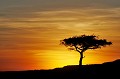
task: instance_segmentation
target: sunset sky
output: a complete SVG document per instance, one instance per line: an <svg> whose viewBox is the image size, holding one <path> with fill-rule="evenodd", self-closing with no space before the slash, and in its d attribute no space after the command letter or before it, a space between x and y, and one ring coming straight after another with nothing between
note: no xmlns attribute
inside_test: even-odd
<svg viewBox="0 0 120 79"><path fill-rule="evenodd" d="M68 50L67 47L60 45L60 40L73 36L86 34L87 35L91 35L93 34L99 36L99 38L103 39L107 39L109 41L113 42L113 45L105 47L100 49L92 50L88 50L84 53L85 57L83 60L83 65L90 64L98 64L106 62L113 61L120 58L120 4L120 0L0 0L0 71L13 71L24 70L45 69L51 69L61 67L68 65L78 65L79 63L79 58L80 56L78 52Z"/></svg>

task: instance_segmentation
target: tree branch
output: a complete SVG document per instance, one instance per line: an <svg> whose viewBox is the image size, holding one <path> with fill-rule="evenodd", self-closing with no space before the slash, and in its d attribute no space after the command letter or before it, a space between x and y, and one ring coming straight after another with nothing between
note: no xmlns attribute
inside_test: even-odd
<svg viewBox="0 0 120 79"><path fill-rule="evenodd" d="M77 46L74 46L77 52L78 50L79 54L81 51L79 51Z"/></svg>

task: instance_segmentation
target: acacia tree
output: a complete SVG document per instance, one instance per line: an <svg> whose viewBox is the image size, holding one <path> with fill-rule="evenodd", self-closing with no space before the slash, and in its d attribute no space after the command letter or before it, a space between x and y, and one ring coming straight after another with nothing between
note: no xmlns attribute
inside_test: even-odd
<svg viewBox="0 0 120 79"><path fill-rule="evenodd" d="M92 35L83 35L79 36L74 36L66 39L66 38L60 41L61 44L67 46L65 47L70 47L67 49L74 50L80 53L79 67L80 66L82 66L82 59L84 58L83 53L84 52L89 49L95 49L99 48L104 47L107 45L111 45L112 43L113 42L109 42L105 39L99 39L98 36Z"/></svg>

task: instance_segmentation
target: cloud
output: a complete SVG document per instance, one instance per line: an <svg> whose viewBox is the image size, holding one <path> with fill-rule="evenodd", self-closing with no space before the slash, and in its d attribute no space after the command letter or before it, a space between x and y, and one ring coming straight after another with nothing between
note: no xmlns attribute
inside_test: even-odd
<svg viewBox="0 0 120 79"><path fill-rule="evenodd" d="M57 47L58 41L63 38L67 36L82 34L94 34L92 33L101 34L107 32L106 36L109 35L118 34L119 32L120 12L120 8L98 8L94 7L94 8L79 8L73 9L75 8L69 9L64 9L66 8L55 10L41 10L31 11L23 9L24 10L14 10L10 11L8 10L1 12L0 13L1 14L0 19L0 45L1 43L0 49L19 49L23 50L36 49L50 49L56 47ZM55 40L55 44L54 42Z"/></svg>
<svg viewBox="0 0 120 79"><path fill-rule="evenodd" d="M31 6L35 8L33 9L37 8L41 8L42 10L42 8L46 9L50 9L51 7L51 9L55 8L53 9L58 8L73 8L88 7L93 7L91 6L96 7L106 7L104 6L111 7L120 7L120 1L118 0L23 0L25 1L21 0L17 1L19 0L10 0L12 1L6 0L7 1L1 0L0 3L1 7L5 8L10 7L30 7Z"/></svg>
<svg viewBox="0 0 120 79"><path fill-rule="evenodd" d="M41 30L43 27L47 29L53 29L55 32L56 28L55 30L56 27L60 29L64 29L75 30L75 31L79 29L89 30L106 29L106 28L110 29L116 26L119 29L118 25L120 17L120 11L119 13L120 8L98 9L100 8L88 8L84 9L70 9L64 10L66 9L60 10L53 10L41 11L29 12L17 13L11 12L10 14L12 15L11 18L8 12L8 16L6 12L6 14L7 16L0 18L1 23L0 26L8 26L12 28L19 28L19 30L24 28L24 30L25 31L21 32L22 34L26 34L26 32L28 32L28 28L27 31L26 30L25 32L26 28L23 27L27 27L31 28L32 27L37 28L37 30L39 26ZM32 31L30 28L31 33L32 34L36 33L34 29L32 28ZM3 28L1 27L1 29L5 29ZM14 33L13 31L12 33ZM30 15L27 15L28 14ZM106 27L103 27L104 26ZM48 28L49 27L51 28ZM100 28L97 28L98 27ZM17 30L16 31L17 33Z"/></svg>
<svg viewBox="0 0 120 79"><path fill-rule="evenodd" d="M46 50L57 49L55 48L59 47L59 41L62 36L63 38L63 35L67 35L67 32L71 32L73 31L63 29L59 29L59 28L53 26L49 27L50 26L46 27L18 27L20 28L16 27L18 28L13 27L9 27L3 26L5 27L0 27L0 49L3 50Z"/></svg>
<svg viewBox="0 0 120 79"><path fill-rule="evenodd" d="M84 9L72 9L64 10L66 9L62 10L56 10L52 11L54 10L50 11L52 10L44 11L31 12L29 13L30 12L16 13L12 12L10 13L6 13L6 16L2 16L0 19L1 23L9 23L7 24L13 23L20 24L18 23L22 23L25 25L22 26L27 25L25 24L24 23L27 23L28 26L28 23L55 23L70 22L80 22L92 20L97 20L97 17L99 21L100 18L115 17L118 19L119 19L119 8L102 9L92 8L88 8Z"/></svg>
<svg viewBox="0 0 120 79"><path fill-rule="evenodd" d="M119 8L120 6L120 1L118 0L23 0L25 1L21 0L10 0L12 1L8 0L1 0L0 3L0 16L4 16L11 17L9 16L14 17L17 13L17 17L18 16L24 17L19 14L23 14L22 15L24 14L25 16L29 16L29 13L34 12L42 11L53 10L61 10L65 9L63 10L72 9L79 9L94 8ZM12 16L11 12L15 13ZM10 14L8 14L6 16L6 12ZM24 13L28 12L27 13L27 14Z"/></svg>

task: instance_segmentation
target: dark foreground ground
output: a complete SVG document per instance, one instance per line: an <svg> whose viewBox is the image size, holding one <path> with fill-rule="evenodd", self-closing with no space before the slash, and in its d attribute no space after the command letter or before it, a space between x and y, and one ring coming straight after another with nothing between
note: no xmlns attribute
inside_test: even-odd
<svg viewBox="0 0 120 79"><path fill-rule="evenodd" d="M115 79L120 79L120 59L118 60L116 60L112 62L109 62L101 64L87 65L85 65L81 67L77 66L79 65L73 66L66 66L62 68L57 68L49 70L37 70L21 71L14 71L4 72L0 72L0 79L112 79L110 78Z"/></svg>

